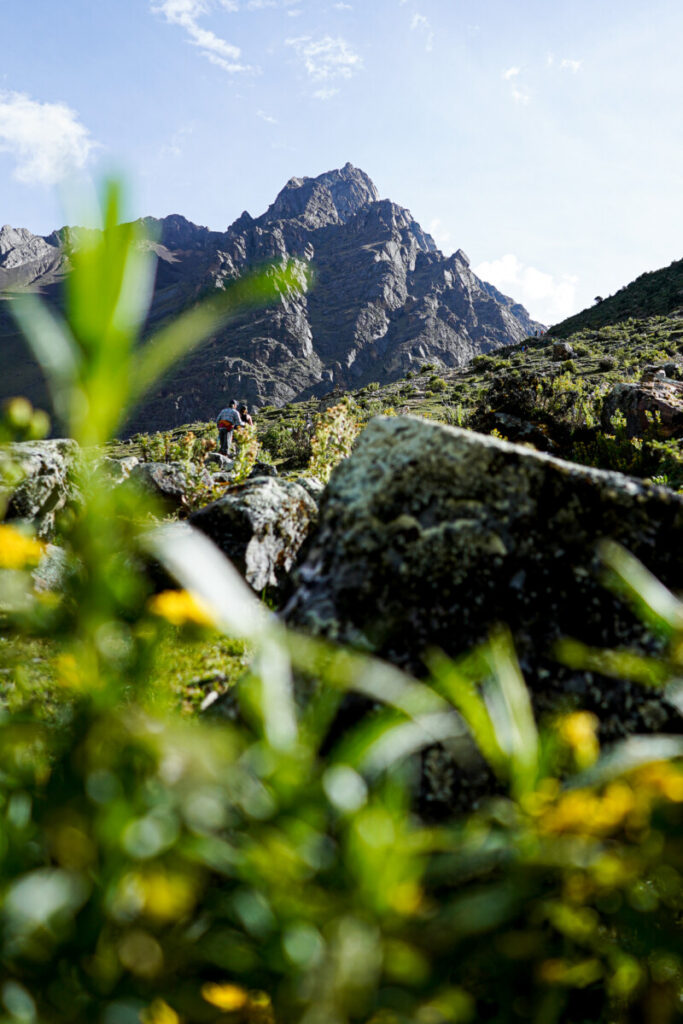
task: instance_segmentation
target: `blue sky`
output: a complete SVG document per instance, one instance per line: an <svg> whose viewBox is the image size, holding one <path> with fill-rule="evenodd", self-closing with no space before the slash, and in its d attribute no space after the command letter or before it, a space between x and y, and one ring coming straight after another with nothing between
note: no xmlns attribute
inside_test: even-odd
<svg viewBox="0 0 683 1024"><path fill-rule="evenodd" d="M370 174L382 195L408 207L447 253L463 247L476 270L548 323L564 317L637 276L683 257L683 73L683 3L673 0L480 0L476 5L455 0L61 0L0 0L0 222L45 233L64 222L61 181L81 182L113 169L124 172L130 184L130 216L179 214L222 230L246 208L255 216L264 210L289 177L317 174L350 161Z"/></svg>

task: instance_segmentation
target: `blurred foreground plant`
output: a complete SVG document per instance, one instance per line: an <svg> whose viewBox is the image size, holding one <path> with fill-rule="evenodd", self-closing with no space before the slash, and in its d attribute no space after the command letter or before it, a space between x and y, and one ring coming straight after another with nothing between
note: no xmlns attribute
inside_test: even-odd
<svg viewBox="0 0 683 1024"><path fill-rule="evenodd" d="M212 543L186 526L153 527L142 497L101 479L94 452L86 451L82 473L83 506L65 535L68 565L61 592L47 599L34 591L30 571L38 552L10 534L0 584L6 628L47 634L59 645L60 707L47 718L34 694L0 710L0 1021L6 1024L179 1024L276 1021L280 1024L438 1024L463 1021L673 1021L681 1013L683 877L683 741L675 736L632 740L599 759L593 721L579 711L539 734L509 638L503 632L458 664L433 655L431 682L417 683L388 665L287 630L270 615ZM29 299L18 314L48 372L56 403L82 445L101 445L153 378L218 320L217 306L192 311L148 349L134 346L149 296L149 268L142 268L132 229L120 227L112 191L105 230L74 257L66 325ZM208 622L251 647L251 670L212 723L173 716L147 685L155 646L163 641L163 621L200 630ZM422 749L441 746L461 772L483 755L497 777L500 795L454 825L432 827L416 819L411 802ZM669 624L683 620L676 598L643 582L633 565L624 576L650 612ZM352 733L336 734L335 715L350 689L371 700L377 707ZM162 564L184 589L151 594L149 560ZM291 286L277 272L265 290Z"/></svg>

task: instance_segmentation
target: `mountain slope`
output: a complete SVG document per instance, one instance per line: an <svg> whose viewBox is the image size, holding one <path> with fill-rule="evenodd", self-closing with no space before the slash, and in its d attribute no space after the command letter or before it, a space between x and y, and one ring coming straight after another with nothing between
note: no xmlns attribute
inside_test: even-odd
<svg viewBox="0 0 683 1024"><path fill-rule="evenodd" d="M593 306L552 327L550 333L557 337L566 337L581 330L601 327L621 322L629 318L659 315L664 316L683 306L683 260L679 260L664 268L643 274L608 298L600 300Z"/></svg>
<svg viewBox="0 0 683 1024"><path fill-rule="evenodd" d="M275 405L373 381L388 382L429 360L445 367L461 366L475 355L518 342L539 327L520 306L476 278L462 249L446 258L405 208L381 198L367 174L349 165L313 178L292 178L264 214L254 219L245 211L224 234L199 227L178 216L146 220L159 260L150 324L159 324L213 289L223 287L250 268L268 261L295 260L312 282L301 294L288 294L272 309L251 312L226 327L176 369L132 419L129 429L146 430L207 418L230 396L257 405ZM0 256L0 285L40 287L53 298L65 266L57 234L41 240L19 232L14 249L8 232L6 263L12 260L24 267L20 280L5 275L17 273L17 266L6 269Z"/></svg>

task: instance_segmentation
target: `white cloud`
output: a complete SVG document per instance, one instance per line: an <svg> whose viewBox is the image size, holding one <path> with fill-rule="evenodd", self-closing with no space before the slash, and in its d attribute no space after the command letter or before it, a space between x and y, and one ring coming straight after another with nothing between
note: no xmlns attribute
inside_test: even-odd
<svg viewBox="0 0 683 1024"><path fill-rule="evenodd" d="M348 43L341 37L334 38L328 35L316 40L309 36L286 39L286 45L294 48L298 55L302 59L305 70L310 78L317 82L330 81L341 78L347 79L362 67L362 60L350 47Z"/></svg>
<svg viewBox="0 0 683 1024"><path fill-rule="evenodd" d="M191 125L181 127L173 134L168 142L161 147L160 154L163 157L167 157L178 158L184 155L185 149L185 143L188 137L193 134L195 128Z"/></svg>
<svg viewBox="0 0 683 1024"><path fill-rule="evenodd" d="M563 69L569 70L574 73L576 73L581 69L583 62L580 60L570 59L564 58L560 64L560 68Z"/></svg>
<svg viewBox="0 0 683 1024"><path fill-rule="evenodd" d="M248 0L247 9L252 10L258 10L268 8L273 8L277 6L276 0Z"/></svg>
<svg viewBox="0 0 683 1024"><path fill-rule="evenodd" d="M317 90L313 94L313 98L323 101L325 101L333 97L339 93L339 88L322 88Z"/></svg>
<svg viewBox="0 0 683 1024"><path fill-rule="evenodd" d="M515 102L521 105L528 105L530 101L530 93L524 88L513 87L511 91L511 96Z"/></svg>
<svg viewBox="0 0 683 1024"><path fill-rule="evenodd" d="M168 23L183 27L192 45L197 46L205 57L212 63L231 73L245 71L250 69L240 62L241 53L240 49L199 24L199 19L210 12L215 5L214 0L151 0L152 11L163 15ZM238 11L238 4L233 0L219 0L219 5L229 12Z"/></svg>
<svg viewBox="0 0 683 1024"><path fill-rule="evenodd" d="M276 118L268 114L262 110L258 110L257 115L260 119L269 124L275 125L279 123Z"/></svg>
<svg viewBox="0 0 683 1024"><path fill-rule="evenodd" d="M32 100L28 95L15 92L0 92L0 151L11 155L16 161L14 176L16 180L28 184L54 185L85 166L96 145L87 129L81 124L75 111L63 103L42 103Z"/></svg>
<svg viewBox="0 0 683 1024"><path fill-rule="evenodd" d="M527 88L519 81L519 77L522 73L522 67L513 65L504 70L501 74L502 79L510 83L510 95L514 102L521 105L528 105L530 101L531 95Z"/></svg>
<svg viewBox="0 0 683 1024"><path fill-rule="evenodd" d="M339 0L341 1L333 4L333 8L340 11L349 10L353 10L353 5L348 3L343 2L343 0Z"/></svg>
<svg viewBox="0 0 683 1024"><path fill-rule="evenodd" d="M434 33L430 22L424 15L417 13L413 15L411 23L411 30L423 32L425 37L425 47L428 52L433 49Z"/></svg>
<svg viewBox="0 0 683 1024"><path fill-rule="evenodd" d="M428 225L428 232L434 239L438 247L443 251L448 251L451 240L451 233L446 228L440 218L433 218Z"/></svg>
<svg viewBox="0 0 683 1024"><path fill-rule="evenodd" d="M525 306L534 318L548 324L556 323L577 311L576 288L579 279L574 275L564 274L558 277L524 264L514 254L507 254L497 260L483 262L473 269L475 274Z"/></svg>

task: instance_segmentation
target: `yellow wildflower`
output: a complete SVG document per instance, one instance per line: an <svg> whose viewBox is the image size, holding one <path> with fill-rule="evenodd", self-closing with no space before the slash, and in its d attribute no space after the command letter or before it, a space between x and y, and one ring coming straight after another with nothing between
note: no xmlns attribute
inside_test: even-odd
<svg viewBox="0 0 683 1024"><path fill-rule="evenodd" d="M75 657L72 653L64 653L57 656L55 663L58 683L62 686L72 689L76 689L81 687L83 680L82 672L79 668L78 663Z"/></svg>
<svg viewBox="0 0 683 1024"><path fill-rule="evenodd" d="M582 769L587 768L595 762L599 755L599 746L597 735L599 724L598 718L592 713L580 711L568 715L561 719L559 726L559 733L564 742L570 747L574 754L578 766Z"/></svg>
<svg viewBox="0 0 683 1024"><path fill-rule="evenodd" d="M175 591L169 590L153 596L148 603L149 610L155 615L165 619L173 625L178 626L189 624L204 626L211 626L215 625L215 619L210 610L198 596L188 591L182 590Z"/></svg>
<svg viewBox="0 0 683 1024"><path fill-rule="evenodd" d="M194 885L188 877L177 874L173 875L162 872L153 872L143 876L140 880L144 896L144 910L149 916L161 921L166 920L174 920L186 914L194 904L195 896Z"/></svg>
<svg viewBox="0 0 683 1024"><path fill-rule="evenodd" d="M225 1012L235 1011L244 1007L248 1000L248 993L239 986L232 984L221 984L207 983L202 986L201 993L205 1001Z"/></svg>
<svg viewBox="0 0 683 1024"><path fill-rule="evenodd" d="M673 802L683 802L683 773L672 765L665 762L661 762L645 766L633 774L633 781L638 788L642 787L650 790L656 795L661 796Z"/></svg>
<svg viewBox="0 0 683 1024"><path fill-rule="evenodd" d="M624 824L627 817L637 804L632 789L624 783L618 781L609 785L601 796L590 790L584 789L570 792L561 797L541 818L540 825L542 831L551 833L566 832L574 832L580 834L605 834L613 831Z"/></svg>
<svg viewBox="0 0 683 1024"><path fill-rule="evenodd" d="M27 536L8 524L0 524L0 569L8 569L17 570L36 565L42 556L45 548L44 544L32 537Z"/></svg>
<svg viewBox="0 0 683 1024"><path fill-rule="evenodd" d="M180 1019L177 1013L166 1003L162 999L157 999L145 1010L140 1015L141 1024L180 1024Z"/></svg>

